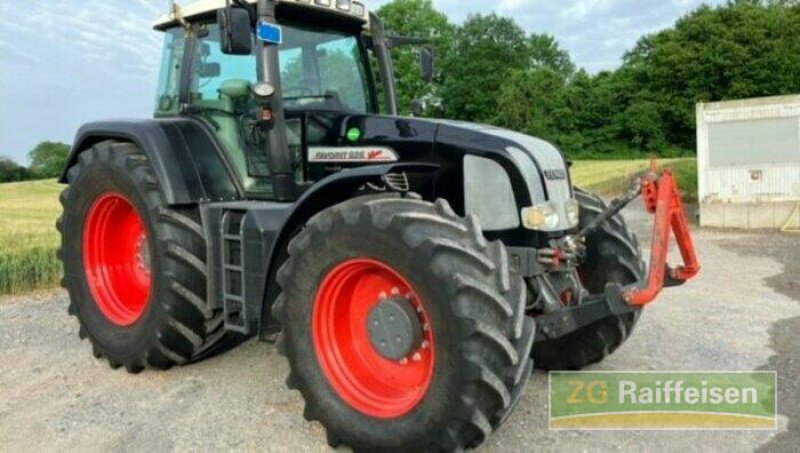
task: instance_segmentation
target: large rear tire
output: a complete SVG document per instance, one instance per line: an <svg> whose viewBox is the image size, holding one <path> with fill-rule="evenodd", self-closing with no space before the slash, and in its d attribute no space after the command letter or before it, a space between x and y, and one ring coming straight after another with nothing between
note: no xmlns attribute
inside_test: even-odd
<svg viewBox="0 0 800 453"><path fill-rule="evenodd" d="M286 384L301 392L306 402L305 419L319 421L325 426L331 446L347 445L358 451L391 450L418 451L463 449L480 445L512 412L533 369L529 357L534 335L533 320L525 316L525 288L521 278L510 275L504 246L498 242L487 244L474 220L458 217L443 200L433 204L416 200L379 196L354 199L324 211L311 219L289 246L289 258L277 275L282 292L273 310L283 329L278 350L288 358L292 370ZM410 304L408 312L417 315L410 332L423 325L417 345L393 359L382 353L371 329L373 319L368 316L386 298L399 297L397 304Z"/></svg>
<svg viewBox="0 0 800 453"><path fill-rule="evenodd" d="M63 285L70 293L69 313L78 317L80 337L90 339L95 357L106 357L112 368L125 367L130 373L138 373L148 366L162 369L199 360L219 350L221 346L240 340L225 335L222 313L209 310L206 301L206 243L198 211L190 208L178 210L169 208L164 201L159 183L147 158L134 144L105 141L81 153L78 161L68 172L69 187L60 195L65 214L56 222L62 237L61 257L65 274Z"/></svg>
<svg viewBox="0 0 800 453"><path fill-rule="evenodd" d="M624 286L642 280L647 273L637 238L628 228L622 216L617 214L586 238L586 261L577 269L582 285L593 295L603 294L607 284L616 283ZM561 338L536 344L533 355L537 367L547 370L578 370L601 361L614 352L630 337L642 311L636 311L634 314L610 317ZM576 188L575 193L581 207L580 228L586 226L606 209L606 205L599 197Z"/></svg>

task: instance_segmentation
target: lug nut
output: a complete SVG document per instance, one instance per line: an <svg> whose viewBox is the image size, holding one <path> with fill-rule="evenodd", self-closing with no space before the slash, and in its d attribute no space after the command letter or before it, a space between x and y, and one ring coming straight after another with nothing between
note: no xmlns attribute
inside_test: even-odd
<svg viewBox="0 0 800 453"><path fill-rule="evenodd" d="M424 349L426 350L430 348L430 343L426 340L425 342L424 340L421 346L423 350Z"/></svg>
<svg viewBox="0 0 800 453"><path fill-rule="evenodd" d="M400 292L399 288L395 287L393 289L392 287L391 294L394 295L399 295L400 293Z"/></svg>
<svg viewBox="0 0 800 453"><path fill-rule="evenodd" d="M416 353L412 356L412 360L415 362L420 362L422 358L420 354L418 353Z"/></svg>
<svg viewBox="0 0 800 453"><path fill-rule="evenodd" d="M407 358L404 358L400 359L399 363L402 365L406 365L408 364L408 360Z"/></svg>
<svg viewBox="0 0 800 453"><path fill-rule="evenodd" d="M381 292L378 297L379 297L380 300L384 300L387 299L388 296L387 295L385 292Z"/></svg>

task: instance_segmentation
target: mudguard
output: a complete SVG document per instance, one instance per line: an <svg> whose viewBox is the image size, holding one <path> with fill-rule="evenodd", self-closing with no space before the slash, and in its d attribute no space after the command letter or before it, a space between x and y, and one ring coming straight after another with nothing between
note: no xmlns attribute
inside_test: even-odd
<svg viewBox="0 0 800 453"><path fill-rule="evenodd" d="M64 171L59 181L67 184L67 172L76 162L81 152L102 141L115 140L131 142L137 145L150 159L163 190L166 201L171 205L181 205L215 201L232 201L242 199L241 190L231 168L211 131L199 121L188 118L104 121L86 124L79 130Z"/></svg>

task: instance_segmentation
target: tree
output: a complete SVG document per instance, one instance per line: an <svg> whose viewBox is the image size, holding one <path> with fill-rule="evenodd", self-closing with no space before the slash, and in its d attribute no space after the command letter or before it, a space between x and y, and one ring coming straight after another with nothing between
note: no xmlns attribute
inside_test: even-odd
<svg viewBox="0 0 800 453"><path fill-rule="evenodd" d="M492 15L471 15L457 31L452 49L443 62L444 73L441 91L446 115L452 118L480 122L487 122L496 117L498 105L498 94L506 81L516 71L529 69L530 65L530 51L526 34L513 19Z"/></svg>
<svg viewBox="0 0 800 453"><path fill-rule="evenodd" d="M553 36L546 34L534 34L530 35L529 42L531 57L531 63L533 68L542 69L548 69L552 70L566 78L572 77L576 70L576 66L572 61L568 51L561 49L560 45Z"/></svg>
<svg viewBox="0 0 800 453"><path fill-rule="evenodd" d="M434 53L438 57L448 54L451 46L455 28L448 20L447 16L434 9L432 0L395 0L380 8L377 13L384 20L388 33L392 36L415 37L430 39L433 44ZM432 94L434 88L423 81L418 58L418 50L412 46L402 46L392 50L392 55L397 85L398 101L398 107L401 112L410 112L413 99Z"/></svg>
<svg viewBox="0 0 800 453"><path fill-rule="evenodd" d="M473 15L460 27L451 27L444 16L434 10L430 0L395 0L380 11L397 34L412 35L419 29L435 35L438 28L451 30L452 39L444 45L441 84L439 91L447 117L468 121L490 123L552 140L571 156L616 157L656 153L670 155L685 153L695 148L695 106L697 102L715 101L796 93L800 90L800 0L731 0L717 7L702 6L678 20L674 27L643 37L625 56L621 68L592 75L576 68L569 55L552 36L541 34L527 35L513 19L490 15ZM395 53L402 107L407 107L413 97L432 89L419 84L419 69L413 51L399 48Z"/></svg>
<svg viewBox="0 0 800 453"><path fill-rule="evenodd" d="M547 140L557 142L562 133L569 132L570 126L567 124L572 116L565 103L564 97L566 85L566 80L562 75L551 69L542 69L538 70L519 70L514 72L502 86L499 92L497 113L492 122L503 127L540 137Z"/></svg>
<svg viewBox="0 0 800 453"><path fill-rule="evenodd" d="M43 179L56 177L60 175L66 164L70 150L70 146L66 144L54 142L42 142L35 147L29 154L31 161L30 170L34 177Z"/></svg>
<svg viewBox="0 0 800 453"><path fill-rule="evenodd" d="M664 135L669 142L685 148L694 148L695 134L695 106L697 102L716 101L787 94L800 92L800 32L800 8L795 1L736 0L719 7L702 6L679 20L673 28L642 38L626 56L622 70L630 72L634 80L633 92L638 93L634 101L650 104L647 116L652 118L657 114L664 123Z"/></svg>
<svg viewBox="0 0 800 453"><path fill-rule="evenodd" d="M5 156L0 156L0 183L23 181L29 178L29 173L26 168L18 164L10 158Z"/></svg>

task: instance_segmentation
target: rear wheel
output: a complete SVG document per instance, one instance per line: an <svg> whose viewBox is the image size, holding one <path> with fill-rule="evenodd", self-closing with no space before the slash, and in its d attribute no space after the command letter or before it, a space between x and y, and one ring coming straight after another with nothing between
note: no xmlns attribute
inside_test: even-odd
<svg viewBox="0 0 800 453"><path fill-rule="evenodd" d="M533 320L524 316L525 291L522 279L509 275L505 250L501 243L486 244L474 220L459 218L446 204L380 196L359 198L328 209L314 217L290 244L290 257L277 274L282 292L273 310L284 328L278 349L289 358L291 373L286 383L301 392L306 401L305 418L320 421L326 427L330 445L345 444L357 450L454 450L477 446L504 421L517 402L533 368L529 356L534 334Z"/></svg>
<svg viewBox="0 0 800 453"><path fill-rule="evenodd" d="M221 340L232 341L224 332L222 313L211 312L206 305L206 244L198 213L193 209L173 210L164 203L159 184L147 158L135 145L128 143L102 142L83 152L78 161L68 172L69 186L60 197L65 213L57 223L62 236L61 256L65 272L64 285L70 293L69 313L78 317L81 337L90 339L96 357L106 357L113 368L124 366L131 372L139 372L147 366L165 368L201 359L220 347Z"/></svg>
<svg viewBox="0 0 800 453"><path fill-rule="evenodd" d="M607 284L614 283L624 286L640 281L647 274L637 238L628 228L622 216L617 214L586 238L586 261L577 269L582 285L593 295L603 295ZM537 343L532 355L538 367L547 370L577 370L602 361L609 355L615 352L631 335L641 312L637 311L633 314L609 317L559 339ZM576 188L575 192L581 208L580 227L586 226L606 209L605 203L599 197Z"/></svg>

